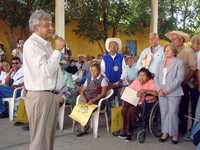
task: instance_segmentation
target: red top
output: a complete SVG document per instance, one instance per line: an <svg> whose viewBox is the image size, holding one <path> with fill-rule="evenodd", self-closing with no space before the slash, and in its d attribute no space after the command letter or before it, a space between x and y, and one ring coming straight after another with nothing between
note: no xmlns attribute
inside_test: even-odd
<svg viewBox="0 0 200 150"><path fill-rule="evenodd" d="M138 92L138 91L143 90L156 90L155 84L154 80L150 80L146 82L146 83L142 85L139 81L138 79L136 80L135 80L131 83L129 87L134 90ZM139 98L141 99L140 100L139 104L142 104L144 101L145 98L147 102L147 103L151 103L156 101L156 100L155 96L146 96L146 98L143 96Z"/></svg>

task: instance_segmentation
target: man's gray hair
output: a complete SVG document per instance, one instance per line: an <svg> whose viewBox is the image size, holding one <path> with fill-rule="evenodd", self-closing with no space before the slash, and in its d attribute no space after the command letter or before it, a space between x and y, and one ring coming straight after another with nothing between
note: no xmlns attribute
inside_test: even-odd
<svg viewBox="0 0 200 150"><path fill-rule="evenodd" d="M159 38L159 37L158 33L151 32L149 35L153 37Z"/></svg>
<svg viewBox="0 0 200 150"><path fill-rule="evenodd" d="M29 28L31 32L34 32L35 30L35 26L39 25L42 20L47 20L52 21L52 19L51 15L43 10L36 10L35 13L34 11L30 17L29 22Z"/></svg>
<svg viewBox="0 0 200 150"><path fill-rule="evenodd" d="M196 35L195 35L191 38L191 42L193 46L196 46L198 41L199 39L200 41L200 34Z"/></svg>

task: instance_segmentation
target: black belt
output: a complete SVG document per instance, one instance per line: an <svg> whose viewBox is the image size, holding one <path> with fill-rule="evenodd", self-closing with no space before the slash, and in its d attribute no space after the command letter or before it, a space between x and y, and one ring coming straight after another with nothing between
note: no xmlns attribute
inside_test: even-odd
<svg viewBox="0 0 200 150"><path fill-rule="evenodd" d="M36 92L47 92L55 94L59 94L59 92L55 90L47 90L35 91L29 90L27 91Z"/></svg>
<svg viewBox="0 0 200 150"><path fill-rule="evenodd" d="M49 92L55 94L59 94L59 92L55 90L44 90L44 92Z"/></svg>

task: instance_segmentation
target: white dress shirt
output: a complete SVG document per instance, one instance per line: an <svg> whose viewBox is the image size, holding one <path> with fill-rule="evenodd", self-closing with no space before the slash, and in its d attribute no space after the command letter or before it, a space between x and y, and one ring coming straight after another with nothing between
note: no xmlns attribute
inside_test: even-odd
<svg viewBox="0 0 200 150"><path fill-rule="evenodd" d="M152 53L150 47L149 48L145 48L140 55L140 56L137 62L136 67L138 71L143 67L142 62L145 57L150 54L152 57L150 64L148 69L153 73L156 74L158 69L159 63L160 65L162 58L163 60L164 54L164 48L159 45L156 48L155 46L155 51L156 52Z"/></svg>
<svg viewBox="0 0 200 150"><path fill-rule="evenodd" d="M163 67L163 73L162 84L165 85L166 84L166 80L167 70L169 70L165 67L164 69Z"/></svg>
<svg viewBox="0 0 200 150"><path fill-rule="evenodd" d="M14 71L11 75L11 79L13 79L13 85L19 85L23 83L24 82L24 78L23 69L22 67L20 68L15 72Z"/></svg>
<svg viewBox="0 0 200 150"><path fill-rule="evenodd" d="M39 36L37 34L33 33L27 40L24 45L23 50L23 62L24 76L24 80L25 88L28 90L36 91L51 90L59 90L64 86L63 83L63 75L59 64L61 56L61 52L57 50L53 51L51 46L50 43Z"/></svg>

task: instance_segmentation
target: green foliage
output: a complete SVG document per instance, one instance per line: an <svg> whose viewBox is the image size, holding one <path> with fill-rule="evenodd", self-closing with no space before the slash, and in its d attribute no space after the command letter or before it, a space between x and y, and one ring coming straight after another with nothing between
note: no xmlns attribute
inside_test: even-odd
<svg viewBox="0 0 200 150"><path fill-rule="evenodd" d="M151 14L151 0L68 0L65 6L66 14L66 21L73 19L77 19L80 23L78 27L74 32L80 36L87 37L91 42L100 41L104 41L108 36L108 29L112 29L112 33L111 36L116 36L118 32L124 32L133 34L137 31L143 31L145 28L150 26ZM159 25L158 23L159 34L162 36L167 32L171 30L182 30L192 34L199 32L200 28L200 0L159 0ZM12 29L19 26L23 28L27 26L29 17L32 11L39 9L43 9L53 14L55 6L55 0L0 0L0 18L4 20Z"/></svg>
<svg viewBox="0 0 200 150"><path fill-rule="evenodd" d="M54 7L54 2L50 0L12 0L1 0L0 3L0 18L1 18L10 25L11 28L17 27L21 27L23 28L27 26L28 24L28 20L32 11L38 9L43 9L47 11L52 12L52 11Z"/></svg>

